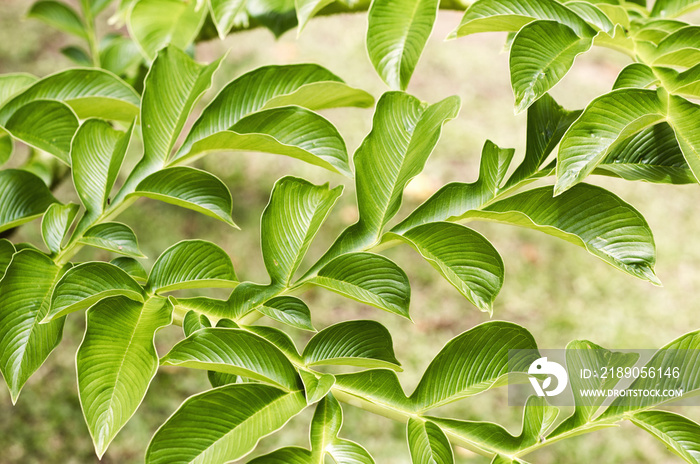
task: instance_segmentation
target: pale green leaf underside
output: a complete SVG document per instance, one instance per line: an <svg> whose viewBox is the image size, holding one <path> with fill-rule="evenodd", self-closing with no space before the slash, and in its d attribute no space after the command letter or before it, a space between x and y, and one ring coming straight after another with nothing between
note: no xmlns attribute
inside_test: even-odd
<svg viewBox="0 0 700 464"><path fill-rule="evenodd" d="M87 230L77 242L87 245L128 256L138 258L145 258L138 246L137 237L131 228L124 224L115 222L105 222L96 225Z"/></svg>

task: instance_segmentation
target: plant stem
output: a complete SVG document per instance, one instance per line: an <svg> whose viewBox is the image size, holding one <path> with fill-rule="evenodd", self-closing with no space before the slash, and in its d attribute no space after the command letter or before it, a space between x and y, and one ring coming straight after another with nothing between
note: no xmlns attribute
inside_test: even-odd
<svg viewBox="0 0 700 464"><path fill-rule="evenodd" d="M88 46L94 67L98 68L101 66L97 34L96 33L95 19L91 9L89 1L83 0L81 3L83 15L85 22Z"/></svg>

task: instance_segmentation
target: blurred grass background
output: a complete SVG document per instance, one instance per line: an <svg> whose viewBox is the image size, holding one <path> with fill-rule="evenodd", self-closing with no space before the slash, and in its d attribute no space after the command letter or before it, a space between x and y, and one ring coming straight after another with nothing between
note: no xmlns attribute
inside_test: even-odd
<svg viewBox="0 0 700 464"><path fill-rule="evenodd" d="M563 348L571 339L588 339L608 348L657 348L697 326L697 305L693 291L700 283L700 248L695 241L700 232L700 225L694 213L698 196L697 186L662 186L591 177L590 181L610 189L641 211L655 233L658 252L657 273L665 285L661 289L627 276L576 247L537 232L490 224L469 224L491 239L506 263L506 282L495 305L493 318L521 323L532 332L541 348ZM483 34L446 42L442 39L458 24L461 14L442 12L408 91L431 103L455 93L463 99L460 117L446 125L441 141L425 171L408 186L400 218L448 181L475 181L481 148L487 137L503 147L517 148L516 161L523 155L525 143L525 115L514 116L503 34ZM267 283L259 246L259 219L275 180L285 175L296 175L317 183L346 184L346 191L310 251L309 260L319 256L343 228L355 221L357 215L352 185L344 178L294 160L262 154L223 153L208 156L197 165L215 173L230 187L234 200L234 220L243 228L239 232L203 215L150 200L142 200L118 218L135 229L150 263L168 246L182 239L201 238L213 241L229 252L241 279ZM68 317L63 343L27 385L14 408L4 387L0 389L0 464L97 463L82 416L76 389L74 357L85 327L82 316ZM412 283L412 322L316 289L302 296L311 308L317 329L345 319L370 318L383 322L393 335L396 352L406 371L400 376L406 391L410 392L432 358L450 338L489 318L474 308L407 246L386 252L406 270ZM364 47L366 14L316 18L298 39L294 29L277 41L266 30L255 30L197 46L196 56L199 61L211 61L228 49L230 53L205 101L229 81L257 65L314 62L329 68L352 85L369 90L376 98L387 89L370 66ZM205 372L163 367L156 378L141 408L112 444L102 463L140 463L150 436L186 397L209 387ZM72 40L36 22L22 20L30 1L4 0L0 4L0 72L30 72L42 76L71 65L58 51ZM557 443L529 457L531 463L671 463L680 461L644 432L627 423L619 429L599 432ZM572 110L609 89L627 59L610 51L595 50L578 60L573 70L552 93L559 102ZM341 435L366 445L379 464L409 463L403 425L345 406L345 424ZM504 389L451 405L444 412L456 418L496 421L519 433L521 409L508 406ZM323 112L338 126L352 153L371 127L372 110L340 109ZM286 428L263 441L255 454L292 444L307 446L310 409L291 421ZM171 327L158 334L157 341L161 355L182 336L179 328ZM41 244L37 220L13 238ZM457 448L456 456L459 463L488 463L486 459ZM68 181L56 191L60 200L79 202ZM84 250L75 258L109 260L108 252ZM680 410L700 421L699 408ZM134 149L126 167L132 166L140 152ZM301 345L309 336L295 333ZM22 162L21 153L10 164Z"/></svg>

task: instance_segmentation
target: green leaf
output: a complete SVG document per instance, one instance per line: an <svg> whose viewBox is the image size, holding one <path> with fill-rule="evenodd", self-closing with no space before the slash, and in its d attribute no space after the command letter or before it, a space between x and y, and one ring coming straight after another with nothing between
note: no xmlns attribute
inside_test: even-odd
<svg viewBox="0 0 700 464"><path fill-rule="evenodd" d="M0 167L11 158L14 149L14 145L12 137L0 129Z"/></svg>
<svg viewBox="0 0 700 464"><path fill-rule="evenodd" d="M582 36L584 32L590 30L590 26L580 17L561 3L553 0L477 0L469 6L458 27L450 36L450 38L462 37L468 35L481 32L492 32L499 31L516 32L533 20L549 20L558 22L571 28L577 35Z"/></svg>
<svg viewBox="0 0 700 464"><path fill-rule="evenodd" d="M9 265L16 250L13 244L9 240L2 238L4 239L0 239L0 281L4 275L6 270Z"/></svg>
<svg viewBox="0 0 700 464"><path fill-rule="evenodd" d="M541 439L554 422L558 414L558 408L548 405L544 398L530 396L524 409L522 430L519 436L515 436L499 425L489 422L476 422L432 417L428 418L438 425L442 431L469 441L479 448L507 455L512 455L517 452L539 443Z"/></svg>
<svg viewBox="0 0 700 464"><path fill-rule="evenodd" d="M655 246L651 230L641 214L614 194L602 188L586 184L580 184L556 197L552 197L552 187L543 187L524 192L494 203L482 210L474 210L461 215L458 219L475 218L505 223L538 230L584 248L590 253L626 273L655 284L661 284L653 271L656 259Z"/></svg>
<svg viewBox="0 0 700 464"><path fill-rule="evenodd" d="M118 257L111 260L110 263L120 268L137 281L145 283L148 279L148 275L143 266L139 262L132 258L128 257Z"/></svg>
<svg viewBox="0 0 700 464"><path fill-rule="evenodd" d="M294 0L246 0L246 7L250 20L259 23L268 29L278 38L285 32L290 29L294 28L297 24L295 12L295 4Z"/></svg>
<svg viewBox="0 0 700 464"><path fill-rule="evenodd" d="M571 10L584 20L597 31L601 31L610 36L613 36L615 31L615 23L619 22L614 14L606 15L606 10L609 14L611 7L619 5L607 5L605 0L601 1L602 5L595 5L599 1L589 2L584 0L582 1L572 1L566 2L566 7ZM615 3L617 0L611 0Z"/></svg>
<svg viewBox="0 0 700 464"><path fill-rule="evenodd" d="M492 303L502 286L505 272L503 262L497 251L486 238L473 230L458 224L443 222L436 222L415 227L399 235L388 232L387 237L399 239L405 242L417 251L446 279L466 298L481 310L492 313Z"/></svg>
<svg viewBox="0 0 700 464"><path fill-rule="evenodd" d="M251 451L261 438L277 430L307 405L302 392L286 392L270 386L249 383L224 386L190 397L182 405L155 434L146 453L145 464L162 464L208 462L226 462L240 459Z"/></svg>
<svg viewBox="0 0 700 464"><path fill-rule="evenodd" d="M677 338L657 351L651 359L644 366L648 370L652 369L658 372L666 373L667 369L671 370L671 375L660 375L653 378L636 378L627 389L626 395L615 398L610 405L598 419L605 419L614 418L644 409L648 409L673 398L658 396L651 396L639 394L641 390L682 390L683 397L687 397L700 388L700 380L694 368L700 360L700 331L694 331ZM678 375L674 377L672 371L677 368Z"/></svg>
<svg viewBox="0 0 700 464"><path fill-rule="evenodd" d="M205 297L192 297L188 298L177 298L175 305L188 311L193 310L199 314L206 316L210 320L215 322L221 319L235 317L233 315L228 301Z"/></svg>
<svg viewBox="0 0 700 464"><path fill-rule="evenodd" d="M92 66L92 61L88 53L84 48L77 46L67 46L60 50L61 54L68 58L75 64L79 66L88 67Z"/></svg>
<svg viewBox="0 0 700 464"><path fill-rule="evenodd" d="M144 155L130 175L117 198L132 192L139 182L149 175L163 168L170 155L173 148L193 107L212 84L213 75L223 60L223 57L207 66L195 62L186 54L173 45L160 50L145 79L141 115L144 145ZM176 4L185 5L184 3L174 0ZM174 80L172 76L180 76ZM173 2L166 0L165 4ZM189 2L192 6L195 2Z"/></svg>
<svg viewBox="0 0 700 464"><path fill-rule="evenodd" d="M334 0L295 0L295 7L299 29L299 35L306 26L309 20L312 18L325 7L334 2Z"/></svg>
<svg viewBox="0 0 700 464"><path fill-rule="evenodd" d="M332 365L343 365L367 368L388 368L401 371L400 364L394 354L391 336L387 329L379 323L371 320L358 320L342 322L325 328L312 337L306 346L302 355L305 364L309 366Z"/></svg>
<svg viewBox="0 0 700 464"><path fill-rule="evenodd" d="M264 261L272 282L288 286L305 255L313 239L344 189L341 185L331 190L328 185L316 186L302 179L291 177L284 177L278 181L273 188L270 200L262 215L261 228L262 249Z"/></svg>
<svg viewBox="0 0 700 464"><path fill-rule="evenodd" d="M300 368L299 373L304 385L304 388L307 404L313 404L319 401L326 396L334 384L335 382L335 377L331 374L319 374L301 369Z"/></svg>
<svg viewBox="0 0 700 464"><path fill-rule="evenodd" d="M0 232L16 227L43 215L50 205L57 202L46 185L40 178L29 172L23 170L8 169L0 171Z"/></svg>
<svg viewBox="0 0 700 464"><path fill-rule="evenodd" d="M80 119L97 118L130 122L137 116L140 99L134 89L113 74L103 70L94 69L71 69L48 76L36 82L8 101L0 109L0 125L4 125L17 110L29 103L38 100L55 100L65 103L70 106Z"/></svg>
<svg viewBox="0 0 700 464"><path fill-rule="evenodd" d="M208 172L185 166L178 166L160 170L151 174L140 182L133 193L131 193L126 197L147 197L193 210L213 218L218 219L232 226L237 228L231 217L232 207L232 200L230 191L220 179Z"/></svg>
<svg viewBox="0 0 700 464"><path fill-rule="evenodd" d="M359 147L354 156L359 220L343 232L322 258L312 267L311 273L343 253L369 247L378 242L384 227L398 211L402 200L403 190L410 180L420 173L439 139L442 126L445 122L456 117L460 106L459 97L449 97L428 107L414 97L402 92L386 92L379 100L374 116L372 130Z"/></svg>
<svg viewBox="0 0 700 464"><path fill-rule="evenodd" d="M516 35L511 46L510 61L511 82L515 97L516 114L526 109L558 83L566 74L573 64L576 57L590 49L593 43L592 38L594 34L592 28L589 34L582 36L577 35L571 28L556 21L534 21L523 27Z"/></svg>
<svg viewBox="0 0 700 464"><path fill-rule="evenodd" d="M668 121L673 129L686 162L687 162L695 178L700 182L700 131L698 131L698 121L700 117L700 106L685 99L678 96L672 95L669 97L668 112Z"/></svg>
<svg viewBox="0 0 700 464"><path fill-rule="evenodd" d="M179 0L137 0L129 11L127 21L130 36L137 42L144 56L151 60L155 58L158 51L165 46L172 45L185 50L195 39L207 15L207 8L197 8L197 2L193 1L184 2Z"/></svg>
<svg viewBox="0 0 700 464"><path fill-rule="evenodd" d="M514 153L514 149L502 149L487 139L482 151L479 175L477 181L469 184L456 182L445 185L390 231L394 233L401 234L412 228L423 224L441 221L463 214L469 210L479 208L494 197L501 189L501 185ZM525 163L534 163L526 158L522 166L529 170L531 166L525 166ZM523 177L530 177L524 171Z"/></svg>
<svg viewBox="0 0 700 464"><path fill-rule="evenodd" d="M0 283L0 370L8 386L13 404L15 404L23 386L28 379L44 362L61 340L64 321L64 317L46 324L38 324L49 309L49 299L55 282L62 272L45 254L32 249L23 249L14 255Z"/></svg>
<svg viewBox="0 0 700 464"><path fill-rule="evenodd" d="M276 450L272 452L255 458L247 463L249 464L308 464L311 460L311 454L308 450L298 447L284 447Z"/></svg>
<svg viewBox="0 0 700 464"><path fill-rule="evenodd" d="M685 160L673 130L667 123L661 123L644 130L619 143L595 170L593 174L601 174L610 175L633 181L641 180L646 182L681 184L695 183L696 179Z"/></svg>
<svg viewBox="0 0 700 464"><path fill-rule="evenodd" d="M124 296L142 304L145 296L142 287L122 269L110 263L98 262L88 262L77 265L66 272L56 285L50 300L50 308L42 322L50 321L69 313L89 308L100 300L114 296Z"/></svg>
<svg viewBox="0 0 700 464"><path fill-rule="evenodd" d="M570 127L562 139L558 153L556 195L560 194L583 180L612 150L616 144L632 135L665 119L665 111L656 91L641 89L620 89L598 97L590 103L579 118Z"/></svg>
<svg viewBox="0 0 700 464"><path fill-rule="evenodd" d="M212 327L211 323L206 315L200 314L193 310L189 310L186 314L182 322L182 326L185 336L188 337L196 331L204 328L208 328Z"/></svg>
<svg viewBox="0 0 700 464"><path fill-rule="evenodd" d="M632 63L625 67L619 74L613 86L613 90L624 88L647 88L659 82L658 78L650 67L642 63Z"/></svg>
<svg viewBox="0 0 700 464"><path fill-rule="evenodd" d="M655 0L651 13L653 17L672 17L681 16L699 7L700 7L700 3L696 0Z"/></svg>
<svg viewBox="0 0 700 464"><path fill-rule="evenodd" d="M82 124L72 139L70 155L73 180L77 192L87 211L85 223L91 222L101 214L108 205L110 193L119 173L131 140L135 123L130 126L129 130L125 133L113 129L111 125L103 120L89 119Z"/></svg>
<svg viewBox="0 0 700 464"><path fill-rule="evenodd" d="M295 328L303 330L315 331L311 321L311 315L308 306L301 300L295 297L289 296L281 296L269 300L257 308L259 312L273 319Z"/></svg>
<svg viewBox="0 0 700 464"><path fill-rule="evenodd" d="M407 426L407 438L413 464L450 464L454 463L454 457L452 448L447 438L440 428L432 422L414 418L409 418Z"/></svg>
<svg viewBox="0 0 700 464"><path fill-rule="evenodd" d="M700 464L700 425L693 421L683 416L671 412L663 411L647 411L637 413L632 416L630 420L636 425L650 433L663 442L667 448L689 463L694 464Z"/></svg>
<svg viewBox="0 0 700 464"><path fill-rule="evenodd" d="M49 207L44 215L41 225L42 233L42 237L50 252L57 253L60 251L62 242L67 232L79 210L79 206L75 204L71 203L64 205L57 203L53 203Z"/></svg>
<svg viewBox="0 0 700 464"><path fill-rule="evenodd" d="M409 318L410 285L405 272L389 259L379 255L365 252L360 253L347 253L336 258L324 266L309 282L326 288L347 297L378 308Z"/></svg>
<svg viewBox="0 0 700 464"><path fill-rule="evenodd" d="M236 17L241 13L245 12L245 0L208 0L211 15L220 38L225 39L236 20Z"/></svg>
<svg viewBox="0 0 700 464"><path fill-rule="evenodd" d="M230 287L235 286L237 279L230 257L225 251L213 243L201 240L186 240L178 243L165 250L155 262L149 276L148 287L150 291L160 293L187 288L199 288Z"/></svg>
<svg viewBox="0 0 700 464"><path fill-rule="evenodd" d="M228 130L246 115L262 110L285 106L296 105L312 110L349 106L368 107L373 105L373 98L366 92L349 87L337 76L321 66L314 64L296 64L280 66L267 66L258 68L245 74L226 85L201 114L174 159L182 158L190 152L195 143L219 132Z"/></svg>
<svg viewBox="0 0 700 464"><path fill-rule="evenodd" d="M525 157L505 184L504 189L511 187L533 176L541 167L550 154L559 143L562 137L571 124L579 117L582 111L569 111L560 106L549 94L545 94L528 108L527 119L527 137Z"/></svg>
<svg viewBox="0 0 700 464"><path fill-rule="evenodd" d="M216 328L202 328L175 345L169 353L162 358L161 364L208 370L245 377L268 383L288 391L296 391L303 387L294 366L281 351L270 342L259 336L242 329Z"/></svg>
<svg viewBox="0 0 700 464"><path fill-rule="evenodd" d="M98 457L102 457L110 443L139 407L158 368L158 357L154 341L155 332L171 323L172 305L164 298L154 298L142 303L130 300L123 296L100 301L86 313L87 326L84 338L77 352L76 361L78 388L82 410Z"/></svg>
<svg viewBox="0 0 700 464"><path fill-rule="evenodd" d="M136 236L131 228L124 224L116 222L104 222L96 225L87 230L83 235L78 242L82 244L87 245L128 256L139 258L145 258L138 246L138 242Z"/></svg>
<svg viewBox="0 0 700 464"><path fill-rule="evenodd" d="M10 73L6 74L0 75L0 105L4 105L10 98L27 89L39 79L31 74L23 73Z"/></svg>
<svg viewBox="0 0 700 464"><path fill-rule="evenodd" d="M659 42L658 46L650 53L653 66L658 66L663 65L689 67L695 66L700 58L700 50L698 47L698 40L700 37L700 26L688 26L677 30L669 35Z"/></svg>
<svg viewBox="0 0 700 464"><path fill-rule="evenodd" d="M319 115L302 107L288 106L260 111L249 115L239 120L231 127L199 140L185 154L181 151L173 161L179 163L188 162L212 151L254 151L289 156L330 170L351 177L346 146L341 136L333 124Z"/></svg>
<svg viewBox="0 0 700 464"><path fill-rule="evenodd" d="M372 2L369 10L367 35L366 40L368 53L374 67L390 88L397 90L405 90L409 83L411 77L433 28L439 4L439 0L377 0Z"/></svg>
<svg viewBox="0 0 700 464"><path fill-rule="evenodd" d="M264 326L246 326L245 329L249 332L253 333L269 341L287 356L287 358L295 362L295 364L301 364L302 362L293 340L292 340L288 334L276 328ZM220 327L226 327L235 326L232 320L222 319L216 325Z"/></svg>
<svg viewBox="0 0 700 464"><path fill-rule="evenodd" d="M135 73L137 68L143 62L143 57L136 43L128 38L121 36L111 37L107 44L103 46L100 52L100 66L119 76Z"/></svg>
<svg viewBox="0 0 700 464"><path fill-rule="evenodd" d="M35 148L52 154L67 164L71 164L69 154L72 139L79 125L76 115L68 106L60 102L47 100L37 100L24 105L12 114L3 127L14 137Z"/></svg>
<svg viewBox="0 0 700 464"><path fill-rule="evenodd" d="M377 405L409 412L415 412L415 403L406 396L395 371L387 369L373 369L354 373L336 375L336 384L333 388L337 395L343 394L353 399L368 401Z"/></svg>
<svg viewBox="0 0 700 464"><path fill-rule="evenodd" d="M495 321L481 324L449 341L429 365L414 392L410 397L418 410L425 411L451 402L460 398L477 394L504 383L509 373L518 372L526 372L530 364L536 359L536 353L524 351L517 354L509 360L509 350L537 350L537 346L531 334L521 326L506 322Z"/></svg>
<svg viewBox="0 0 700 464"><path fill-rule="evenodd" d="M87 40L87 34L85 26L83 22L74 9L64 3L56 1L38 1L32 5L27 14L28 18L37 19L66 33L72 34L80 38Z"/></svg>
<svg viewBox="0 0 700 464"><path fill-rule="evenodd" d="M591 342L583 340L570 342L566 348L566 361L567 371L573 373L580 373L584 368L596 372L612 371L614 369L634 366L640 356L636 353L614 352L603 348ZM587 379L575 374L569 377L576 407L575 411L571 416L561 423L557 427L547 438L553 437L584 425L589 421L605 400L603 396L597 397L585 396L580 393L583 391L602 390L606 391L613 388L622 379L613 375L605 377L601 376L593 376Z"/></svg>

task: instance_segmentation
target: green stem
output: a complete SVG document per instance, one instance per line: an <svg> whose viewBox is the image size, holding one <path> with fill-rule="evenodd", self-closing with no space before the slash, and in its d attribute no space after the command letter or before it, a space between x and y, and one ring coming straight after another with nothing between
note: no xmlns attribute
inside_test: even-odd
<svg viewBox="0 0 700 464"><path fill-rule="evenodd" d="M99 43L96 32L95 19L89 4L90 2L83 0L81 3L83 15L85 22L88 46L94 67L98 68L101 67L99 48Z"/></svg>

